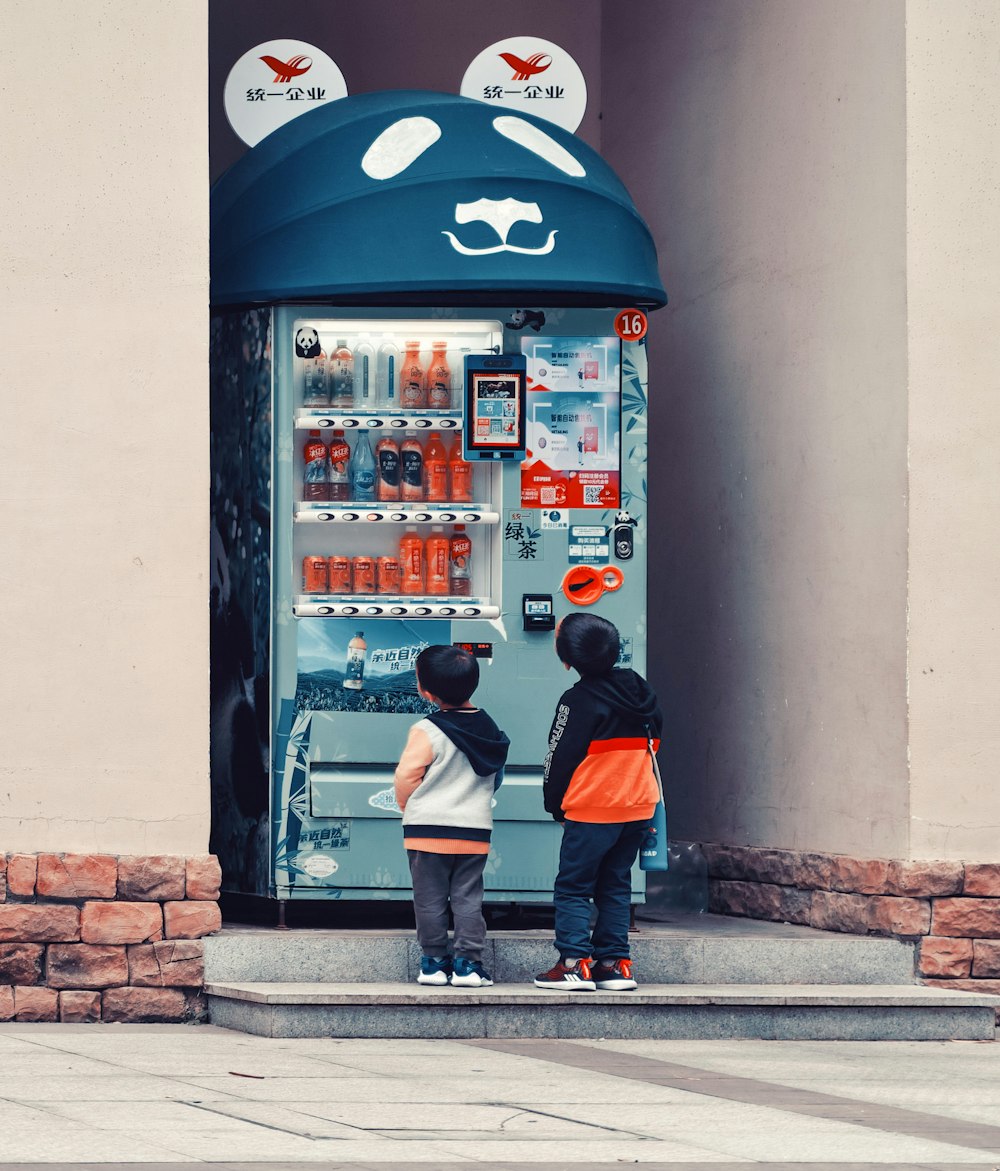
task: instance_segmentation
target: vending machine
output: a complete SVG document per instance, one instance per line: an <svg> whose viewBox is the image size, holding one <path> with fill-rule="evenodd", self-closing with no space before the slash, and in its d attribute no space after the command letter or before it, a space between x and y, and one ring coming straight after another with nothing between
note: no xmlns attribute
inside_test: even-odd
<svg viewBox="0 0 1000 1171"><path fill-rule="evenodd" d="M649 233L620 182L593 149L555 126L452 95L392 92L345 99L304 115L262 141L213 190L213 471L212 848L222 860L225 889L282 899L409 899L410 882L392 774L412 723L431 709L417 692L413 660L427 644L462 644L481 665L475 703L487 710L512 741L505 779L495 798L493 842L486 870L487 902L550 902L561 834L542 806L542 769L555 701L573 681L555 656L553 630L560 616L586 606L614 621L622 635L622 664L646 671L646 311L665 303ZM643 897L643 875L635 870L633 900Z"/></svg>

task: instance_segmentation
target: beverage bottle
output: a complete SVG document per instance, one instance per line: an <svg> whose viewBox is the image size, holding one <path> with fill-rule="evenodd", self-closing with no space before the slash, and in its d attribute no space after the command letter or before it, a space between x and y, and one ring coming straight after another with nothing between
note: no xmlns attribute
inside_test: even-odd
<svg viewBox="0 0 1000 1171"><path fill-rule="evenodd" d="M389 501L398 500L400 495L400 452L398 442L390 435L384 435L378 439L375 450L376 464L376 498L380 501Z"/></svg>
<svg viewBox="0 0 1000 1171"><path fill-rule="evenodd" d="M420 341L408 339L405 343L405 352L401 366L399 384L399 405L403 410L424 409L427 405L424 368L420 360Z"/></svg>
<svg viewBox="0 0 1000 1171"><path fill-rule="evenodd" d="M365 411L374 409L376 405L376 369L374 349L366 337L356 347L354 353L354 409Z"/></svg>
<svg viewBox="0 0 1000 1171"><path fill-rule="evenodd" d="M449 594L456 596L470 596L472 592L471 539L467 534L464 525L459 524L454 526L453 534L450 540L449 559Z"/></svg>
<svg viewBox="0 0 1000 1171"><path fill-rule="evenodd" d="M451 407L451 373L446 355L447 341L439 341L432 342L432 355L426 378L427 397L426 404L430 409L447 410Z"/></svg>
<svg viewBox="0 0 1000 1171"><path fill-rule="evenodd" d="M450 493L449 499L458 502L467 502L473 500L473 471L472 464L463 458L462 441L461 435L456 432L448 457Z"/></svg>
<svg viewBox="0 0 1000 1171"><path fill-rule="evenodd" d="M426 575L426 593L434 595L447 595L449 590L449 569L450 543L441 526L432 526L431 533L425 543Z"/></svg>
<svg viewBox="0 0 1000 1171"><path fill-rule="evenodd" d="M415 526L407 526L400 542L399 560L400 564L400 592L407 595L424 594L424 554L423 541L419 535Z"/></svg>
<svg viewBox="0 0 1000 1171"><path fill-rule="evenodd" d="M373 501L375 497L375 460L371 448L367 432L361 432L358 436L349 466L352 497L354 501L362 502Z"/></svg>
<svg viewBox="0 0 1000 1171"><path fill-rule="evenodd" d="M380 346L378 351L377 388L377 405L391 410L398 408L398 388L400 361L399 350L387 336Z"/></svg>
<svg viewBox="0 0 1000 1171"><path fill-rule="evenodd" d="M343 430L334 430L329 447L329 487L327 499L331 501L347 501L351 499L351 491L349 469L351 450L345 438Z"/></svg>
<svg viewBox="0 0 1000 1171"><path fill-rule="evenodd" d="M345 339L338 339L337 346L330 359L329 370L330 405L335 408L351 410L354 405L354 359Z"/></svg>
<svg viewBox="0 0 1000 1171"><path fill-rule="evenodd" d="M367 644L363 636L363 631L358 631L348 644L346 668L343 687L347 689L358 690L363 689L363 677L367 648Z"/></svg>
<svg viewBox="0 0 1000 1171"><path fill-rule="evenodd" d="M439 434L432 432L423 456L424 469L425 500L439 502L448 500L448 462L447 455Z"/></svg>
<svg viewBox="0 0 1000 1171"><path fill-rule="evenodd" d="M327 355L321 348L316 355L302 359L303 365L303 407L320 407L328 405L329 401L327 378Z"/></svg>
<svg viewBox="0 0 1000 1171"><path fill-rule="evenodd" d="M304 451L303 500L324 501L328 499L329 486L328 477L328 448L321 438L321 432L317 430L310 430Z"/></svg>
<svg viewBox="0 0 1000 1171"><path fill-rule="evenodd" d="M424 497L423 450L419 440L414 432L406 431L400 449L401 476L400 495L403 501L421 501Z"/></svg>

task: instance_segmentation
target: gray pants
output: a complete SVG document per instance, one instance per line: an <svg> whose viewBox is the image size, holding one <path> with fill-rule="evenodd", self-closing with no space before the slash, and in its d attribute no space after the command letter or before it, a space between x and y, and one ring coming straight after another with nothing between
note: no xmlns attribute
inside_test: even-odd
<svg viewBox="0 0 1000 1171"><path fill-rule="evenodd" d="M454 955L480 962L486 937L486 926L482 911L483 889L483 873L487 859L487 854L441 854L407 849L413 889L413 899L417 938L424 955L439 956L451 954L448 936L448 909L450 904L454 925Z"/></svg>

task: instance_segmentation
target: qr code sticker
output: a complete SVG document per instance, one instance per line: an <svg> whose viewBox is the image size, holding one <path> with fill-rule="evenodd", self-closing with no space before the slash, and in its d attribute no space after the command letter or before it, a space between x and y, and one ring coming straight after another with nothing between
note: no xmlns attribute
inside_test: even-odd
<svg viewBox="0 0 1000 1171"><path fill-rule="evenodd" d="M543 506L556 504L556 490L554 486L540 487L540 504Z"/></svg>
<svg viewBox="0 0 1000 1171"><path fill-rule="evenodd" d="M583 485L583 502L585 506L590 505L599 505L602 503L601 498L602 487L598 485Z"/></svg>

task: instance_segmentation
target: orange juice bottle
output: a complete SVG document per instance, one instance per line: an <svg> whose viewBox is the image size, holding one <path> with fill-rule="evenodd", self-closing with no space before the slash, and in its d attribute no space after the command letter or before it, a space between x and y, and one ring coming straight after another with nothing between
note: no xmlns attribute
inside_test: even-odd
<svg viewBox="0 0 1000 1171"><path fill-rule="evenodd" d="M400 366L399 405L403 410L424 409L427 405L424 368L420 360L420 341L408 339L405 343L405 354Z"/></svg>
<svg viewBox="0 0 1000 1171"><path fill-rule="evenodd" d="M432 357L426 374L427 404L428 408L438 410L448 410L451 405L451 371L446 357L447 341L438 340L432 343Z"/></svg>
<svg viewBox="0 0 1000 1171"><path fill-rule="evenodd" d="M309 430L309 438L304 447L303 500L315 500L324 501L329 499L329 448L322 440L320 430Z"/></svg>
<svg viewBox="0 0 1000 1171"><path fill-rule="evenodd" d="M415 432L406 431L400 449L400 498L405 501L419 501L424 499L424 457L422 445Z"/></svg>
<svg viewBox="0 0 1000 1171"><path fill-rule="evenodd" d="M400 593L408 595L424 594L424 544L415 526L407 526L400 542L399 560L400 564Z"/></svg>
<svg viewBox="0 0 1000 1171"><path fill-rule="evenodd" d="M463 458L462 443L461 435L456 432L448 457L449 484L450 482L449 499L458 502L467 502L473 500L473 471L472 464Z"/></svg>
<svg viewBox="0 0 1000 1171"><path fill-rule="evenodd" d="M449 577L450 543L441 526L432 526L431 534L426 541L426 593L433 595L447 595L449 591Z"/></svg>
<svg viewBox="0 0 1000 1171"><path fill-rule="evenodd" d="M351 497L349 466L351 455L351 449L344 436L344 430L334 430L329 447L329 485L328 500L333 501L348 501Z"/></svg>
<svg viewBox="0 0 1000 1171"><path fill-rule="evenodd" d="M425 500L435 502L448 501L448 460L440 435L432 431L423 458L423 466L425 490Z"/></svg>
<svg viewBox="0 0 1000 1171"><path fill-rule="evenodd" d="M453 596L471 596L472 590L471 540L463 524L456 524L450 542L449 593Z"/></svg>

